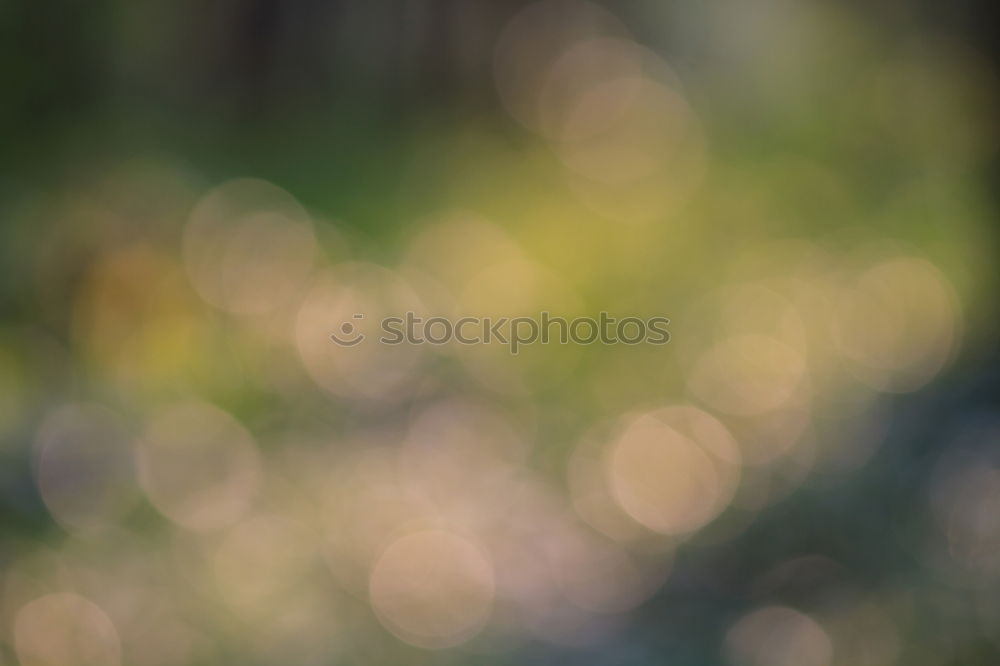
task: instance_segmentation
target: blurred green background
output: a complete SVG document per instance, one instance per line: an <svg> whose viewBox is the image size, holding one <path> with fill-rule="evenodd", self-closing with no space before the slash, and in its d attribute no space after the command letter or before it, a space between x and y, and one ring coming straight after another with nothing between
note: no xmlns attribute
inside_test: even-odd
<svg viewBox="0 0 1000 666"><path fill-rule="evenodd" d="M245 0L135 3L54 1L0 6L3 145L0 176L0 665L40 666L210 664L562 664L792 666L991 665L1000 662L1000 443L996 291L997 60L989 39L995 8L987 2L673 1ZM530 345L515 357L503 344L338 348L328 336L358 312L368 325L409 311L440 316L670 317L669 345Z"/></svg>

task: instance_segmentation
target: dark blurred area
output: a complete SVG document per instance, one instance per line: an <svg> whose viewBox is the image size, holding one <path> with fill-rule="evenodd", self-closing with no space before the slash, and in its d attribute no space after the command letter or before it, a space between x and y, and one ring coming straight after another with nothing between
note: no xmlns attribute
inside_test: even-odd
<svg viewBox="0 0 1000 666"><path fill-rule="evenodd" d="M6 75L11 94L5 107L6 118L24 123L43 122L66 115L123 104L147 105L161 113L225 112L237 118L270 112L281 114L304 107L329 106L360 96L375 106L429 104L438 107L466 104L495 105L491 72L494 43L507 22L530 2L519 0L484 2L401 0L374 5L353 1L267 0L202 3L80 3L62 0L47 4L9 3L3 13ZM887 35L906 40L931 25L937 33L970 45L997 63L993 34L997 19L995 4L973 0L946 3L911 0L837 3L862 13ZM685 25L686 3L633 0L606 6L646 44L671 58L696 58L698 35L671 34ZM759 6L758 12L794 10L794 5L774 2ZM573 5L565 5L567 22L572 22Z"/></svg>

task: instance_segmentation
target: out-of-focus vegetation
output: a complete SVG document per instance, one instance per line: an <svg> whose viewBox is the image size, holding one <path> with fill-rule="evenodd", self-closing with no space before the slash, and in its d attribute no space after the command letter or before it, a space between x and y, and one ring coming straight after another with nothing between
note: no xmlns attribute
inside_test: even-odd
<svg viewBox="0 0 1000 666"><path fill-rule="evenodd" d="M903 10L819 2L626 3L604 7L575 0L481 3L258 2L227 3L12 3L2 10L5 86L0 299L0 662L33 666L212 664L585 663L768 666L994 665L1000 652L1000 423L975 378L995 339L994 210L986 174L997 153L996 86L986 58L938 25ZM328 336L358 312L368 325L408 311L439 316L670 316L670 345L531 345L514 357L503 344L337 347Z"/></svg>

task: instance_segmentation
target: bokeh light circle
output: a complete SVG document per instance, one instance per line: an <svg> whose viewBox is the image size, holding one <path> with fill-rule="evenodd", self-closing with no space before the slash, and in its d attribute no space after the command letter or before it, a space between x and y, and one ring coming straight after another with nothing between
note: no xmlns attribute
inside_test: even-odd
<svg viewBox="0 0 1000 666"><path fill-rule="evenodd" d="M113 622L102 609L90 601L78 595L66 593L45 595L25 605L17 614L14 626L15 647L21 666L116 666L121 663L121 648L118 633Z"/></svg>
<svg viewBox="0 0 1000 666"><path fill-rule="evenodd" d="M831 666L833 655L833 646L829 634L811 617L791 608L774 606L756 610L742 617L726 634L725 645L729 662L735 666Z"/></svg>
<svg viewBox="0 0 1000 666"><path fill-rule="evenodd" d="M733 437L718 420L701 410L691 407L670 407L636 416L628 422L609 449L606 460L610 488L618 505L635 521L656 532L667 534L686 534L701 527L716 517L730 502L740 481L741 455Z"/></svg>
<svg viewBox="0 0 1000 666"><path fill-rule="evenodd" d="M466 642L482 629L490 615L495 593L493 568L489 559L479 547L466 539L450 532L429 530L403 536L392 542L383 552L373 568L370 581L370 600L379 618L388 629L404 641L424 648L446 648Z"/></svg>
<svg viewBox="0 0 1000 666"><path fill-rule="evenodd" d="M265 181L245 178L226 182L205 194L194 207L184 233L184 264L194 287L206 301L229 312L247 315L263 314L283 305L304 286L317 254L316 241L308 213L289 193Z"/></svg>
<svg viewBox="0 0 1000 666"><path fill-rule="evenodd" d="M153 419L138 446L137 459L140 484L153 505L170 520L185 528L197 531L212 530L227 526L238 520L247 509L257 489L260 473L255 443L249 432L229 414L207 403L189 402L168 408Z"/></svg>

